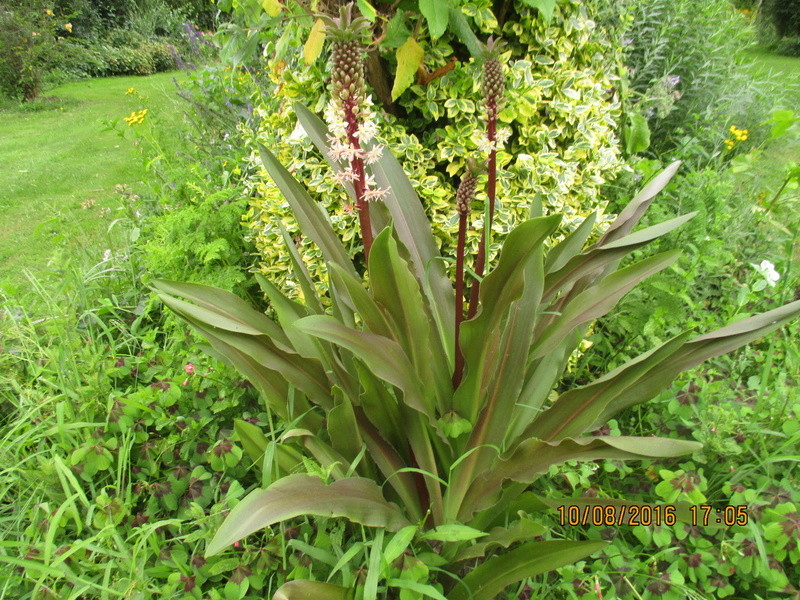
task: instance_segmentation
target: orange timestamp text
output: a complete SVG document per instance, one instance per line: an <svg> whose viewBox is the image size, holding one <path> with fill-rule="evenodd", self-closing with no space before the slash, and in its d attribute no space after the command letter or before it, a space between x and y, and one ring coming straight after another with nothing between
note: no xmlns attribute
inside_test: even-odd
<svg viewBox="0 0 800 600"><path fill-rule="evenodd" d="M680 521L687 521L693 525L723 525L727 526L747 525L749 518L746 505L739 505L720 507L705 504L688 506L688 509L684 506L679 519L679 507L673 504L655 505L646 504L604 505L587 505L582 506L574 505L561 505L557 507L560 524L574 526L584 525L603 526L615 526L628 525L632 526L673 525Z"/></svg>

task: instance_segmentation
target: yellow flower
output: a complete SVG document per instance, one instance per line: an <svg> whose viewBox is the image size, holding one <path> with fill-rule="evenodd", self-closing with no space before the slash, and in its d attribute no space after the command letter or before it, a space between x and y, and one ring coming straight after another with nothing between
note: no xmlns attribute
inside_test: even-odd
<svg viewBox="0 0 800 600"><path fill-rule="evenodd" d="M735 142L733 140L726 139L724 142L725 146L730 150L735 146Z"/></svg>
<svg viewBox="0 0 800 600"><path fill-rule="evenodd" d="M49 16L53 16L54 14L52 10L48 9L45 12L46 15Z"/></svg>
<svg viewBox="0 0 800 600"><path fill-rule="evenodd" d="M131 87L127 89L125 93L126 95L135 94L136 92L135 88Z"/></svg>
<svg viewBox="0 0 800 600"><path fill-rule="evenodd" d="M64 23L64 28L70 33L72 33L73 29L73 27L71 23L66 23L65 25Z"/></svg>
<svg viewBox="0 0 800 600"><path fill-rule="evenodd" d="M132 112L130 116L123 118L124 121L130 126L141 124L143 123L148 111L146 108L142 110L137 112Z"/></svg>

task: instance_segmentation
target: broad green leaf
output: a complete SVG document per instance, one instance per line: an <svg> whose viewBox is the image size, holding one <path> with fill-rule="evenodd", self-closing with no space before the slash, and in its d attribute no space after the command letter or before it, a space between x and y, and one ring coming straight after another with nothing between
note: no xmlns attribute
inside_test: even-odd
<svg viewBox="0 0 800 600"><path fill-rule="evenodd" d="M605 437L569 438L553 442L545 442L535 439L529 439L520 443L510 456L496 461L492 468L476 479L466 496L459 517L468 520L475 511L489 509L499 498L499 492L505 480L528 484L533 482L551 466L574 460L616 459L621 460L674 457L689 454L702 448L702 443L653 437L645 438L618 436Z"/></svg>
<svg viewBox="0 0 800 600"><path fill-rule="evenodd" d="M523 3L538 10L544 21L548 26L551 22L556 6L556 0L522 0Z"/></svg>
<svg viewBox="0 0 800 600"><path fill-rule="evenodd" d="M374 22L377 16L377 13L374 7L366 0L355 0L361 15L371 22Z"/></svg>
<svg viewBox="0 0 800 600"><path fill-rule="evenodd" d="M331 408L330 387L327 377L319 362L312 359L305 359L296 354L282 351L265 336L255 337L212 328L193 319L185 313L180 314L210 341L216 339L245 354L257 364L277 373L298 389L309 396L312 401L325 408Z"/></svg>
<svg viewBox="0 0 800 600"><path fill-rule="evenodd" d="M383 551L383 558L384 564L388 567L401 555L411 543L419 528L417 525L410 525L398 531L386 545Z"/></svg>
<svg viewBox="0 0 800 600"><path fill-rule="evenodd" d="M335 264L331 262L330 275L333 285L342 297L343 301L347 303L350 309L359 315L365 328L370 332L388 338L393 338L394 333L389 322L384 314L364 287L361 281L357 280Z"/></svg>
<svg viewBox="0 0 800 600"><path fill-rule="evenodd" d="M288 298L273 284L262 275L256 272L255 277L261 288L267 297L278 318L279 324L290 340L295 351L303 357L319 359L325 366L329 365L330 360L321 349L317 340L301 333L292 327L293 323L299 319L308 316L308 312L304 306Z"/></svg>
<svg viewBox="0 0 800 600"><path fill-rule="evenodd" d="M448 600L441 592L431 585L405 579L392 578L387 580L386 584L388 587L392 587L410 590L419 594L433 598L436 600ZM400 597L403 598L402 591Z"/></svg>
<svg viewBox="0 0 800 600"><path fill-rule="evenodd" d="M261 5L267 14L271 17L276 17L281 11L283 7L279 0L261 0Z"/></svg>
<svg viewBox="0 0 800 600"><path fill-rule="evenodd" d="M256 464L260 464L269 442L260 428L253 424L237 418L234 422L234 429L245 451Z"/></svg>
<svg viewBox="0 0 800 600"><path fill-rule="evenodd" d="M267 148L259 144L262 163L281 191L291 207L295 217L302 231L315 242L320 249L327 262L336 263L348 270L355 276L355 269L341 241L336 235L326 215L319 205L313 201L304 187L300 185Z"/></svg>
<svg viewBox="0 0 800 600"><path fill-rule="evenodd" d="M406 41L396 52L397 65L396 69L395 78L391 92L391 96L393 101L397 99L414 81L418 70L423 62L424 52L422 48L413 37L409 37Z"/></svg>
<svg viewBox="0 0 800 600"><path fill-rule="evenodd" d="M448 600L491 600L502 593L506 586L577 561L598 551L606 546L606 542L557 541L529 542L505 554L489 559L471 572L448 594Z"/></svg>
<svg viewBox="0 0 800 600"><path fill-rule="evenodd" d="M411 35L411 31L407 28L404 11L398 10L389 21L386 30L386 35L381 44L382 47L393 49L402 46Z"/></svg>
<svg viewBox="0 0 800 600"><path fill-rule="evenodd" d="M449 18L450 6L449 0L419 0L419 8L428 23L429 34L433 40L437 39L446 31Z"/></svg>
<svg viewBox="0 0 800 600"><path fill-rule="evenodd" d="M732 351L758 339L800 316L800 300L751 317L727 326L689 341L671 357L658 364L632 386L608 403L604 412L599 416L599 420L605 419L604 423L620 410L652 398L671 383L680 372L690 369L706 360Z"/></svg>
<svg viewBox="0 0 800 600"><path fill-rule="evenodd" d="M310 65L314 63L321 53L323 48L325 37L325 26L322 19L317 18L304 45L303 51L306 64Z"/></svg>
<svg viewBox="0 0 800 600"><path fill-rule="evenodd" d="M476 475L489 467L496 454L493 447L501 445L512 420L508 417L513 413L523 385L528 353L533 333L533 325L535 321L543 286L543 270L542 247L536 247L523 273L523 292L519 300L511 305L508 315L502 326L502 335L498 349L491 351L499 358L478 367L486 370L487 387L485 393L481 392L483 400L477 422L465 447L473 450L457 467L447 496L448 508L451 512L460 502L461 497Z"/></svg>
<svg viewBox="0 0 800 600"><path fill-rule="evenodd" d="M627 293L644 279L670 265L678 258L680 251L674 250L655 255L609 275L594 286L587 289L568 302L561 315L542 322L539 337L531 350L531 360L541 357L551 350L566 335L576 327L605 315Z"/></svg>
<svg viewBox="0 0 800 600"><path fill-rule="evenodd" d="M486 537L476 544L469 546L458 552L453 562L483 557L486 553L498 548L506 548L515 543L532 539L545 533L546 529L543 525L526 518L521 518L512 524L509 528L499 527L493 528Z"/></svg>
<svg viewBox="0 0 800 600"><path fill-rule="evenodd" d="M468 541L489 535L484 532L465 525L455 524L444 524L437 527L424 533L421 538L427 540L436 540L446 542L459 542Z"/></svg>
<svg viewBox="0 0 800 600"><path fill-rule="evenodd" d="M370 456L390 486L394 489L401 501L406 511L412 519L419 521L423 516L414 477L408 472L400 472L406 465L403 459L397 451L379 432L359 407L353 407L355 412L363 439L368 449Z"/></svg>
<svg viewBox="0 0 800 600"><path fill-rule="evenodd" d="M271 600L350 600L352 590L336 585L317 581L299 580L294 580L286 583L277 590Z"/></svg>
<svg viewBox="0 0 800 600"><path fill-rule="evenodd" d="M407 252L411 268L424 290L439 331L439 335L448 357L448 361L452 366L454 358L454 294L452 282L447 274L432 232L431 226L418 196L400 164L387 147L377 162L371 166L378 187L389 190L383 201L390 212L395 233Z"/></svg>
<svg viewBox="0 0 800 600"><path fill-rule="evenodd" d="M540 414L520 436L520 442L530 437L548 441L569 437L578 436L591 429L610 402L635 384L655 366L669 358L688 340L689 334L684 333L621 366L589 384L585 386L567 391L556 400L551 407ZM526 402L524 396L520 402Z"/></svg>
<svg viewBox="0 0 800 600"><path fill-rule="evenodd" d="M333 393L335 400L335 405L327 414L327 429L332 447L349 461L353 460L361 450L363 444L352 404L349 399L338 386L334 386Z"/></svg>
<svg viewBox="0 0 800 600"><path fill-rule="evenodd" d="M347 477L346 472L350 465L348 461L328 444L323 441L310 430L297 428L285 432L281 439L281 443L289 443L293 440L297 440L302 447L335 479L342 480Z"/></svg>
<svg viewBox="0 0 800 600"><path fill-rule="evenodd" d="M215 351L226 358L259 392L271 409L283 419L287 421L291 420L287 410L286 401L289 388L286 379L282 377L280 373L261 365L246 353L224 342L215 336L210 328L203 328L189 322L202 335L207 339Z"/></svg>
<svg viewBox="0 0 800 600"><path fill-rule="evenodd" d="M626 152L629 156L642 152L650 146L650 130L648 124L647 119L641 115L635 113L628 116L628 121L623 131L625 140Z"/></svg>
<svg viewBox="0 0 800 600"><path fill-rule="evenodd" d="M205 557L216 555L228 546L252 533L276 523L304 515L327 517L342 517L362 525L396 531L410 524L397 506L389 503L383 498L380 488L374 481L362 478L346 478L327 485L319 478L307 475L299 474L285 477L275 482L266 489L253 491L233 508L207 547Z"/></svg>

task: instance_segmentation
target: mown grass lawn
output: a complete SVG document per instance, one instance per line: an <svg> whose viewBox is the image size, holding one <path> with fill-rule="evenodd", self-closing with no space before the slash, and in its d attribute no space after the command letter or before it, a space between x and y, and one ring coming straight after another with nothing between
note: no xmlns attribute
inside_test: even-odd
<svg viewBox="0 0 800 600"><path fill-rule="evenodd" d="M114 242L114 232L108 234L108 227L115 218L119 201L114 189L117 184L135 185L144 177L144 166L132 150L131 142L106 129L105 121L116 120L121 128L128 128L122 120L133 111L147 108L149 121L137 127L149 127L153 121L166 126L181 119L182 107L173 78L182 79L183 73L164 73L145 77L120 77L90 80L67 84L50 91L31 105L0 108L0 156L4 165L0 174L0 284L20 285L25 283L24 270L43 271L49 264L56 268L61 256L78 256L91 259L91 254L97 254L96 263L102 259L102 248ZM128 88L134 88L136 93L126 94Z"/></svg>
<svg viewBox="0 0 800 600"><path fill-rule="evenodd" d="M775 108L790 109L800 114L800 57L791 57L772 54L760 47L749 54L753 61L746 66L755 78L764 77L779 77L783 85L782 94L774 99ZM764 169L767 183L773 184L778 180L782 180L782 171L787 162L794 161L800 161L800 141L796 140L792 141L779 140L765 150L759 166Z"/></svg>

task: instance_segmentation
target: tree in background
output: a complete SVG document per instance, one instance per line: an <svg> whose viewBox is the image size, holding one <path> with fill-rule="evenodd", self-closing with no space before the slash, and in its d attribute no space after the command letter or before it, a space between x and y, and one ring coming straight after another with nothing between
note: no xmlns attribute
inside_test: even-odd
<svg viewBox="0 0 800 600"><path fill-rule="evenodd" d="M50 3L42 0L33 0L21 4L8 0L0 0L0 48L4 49L0 55L0 91L9 98L27 101L36 98L40 92L43 58L54 44L57 35L68 35L72 28L71 23L61 23L56 19Z"/></svg>

